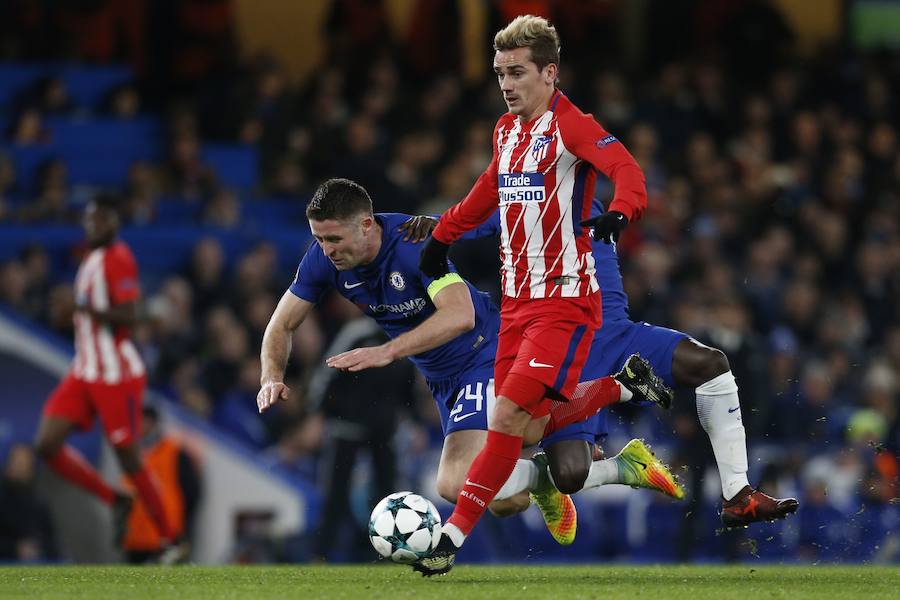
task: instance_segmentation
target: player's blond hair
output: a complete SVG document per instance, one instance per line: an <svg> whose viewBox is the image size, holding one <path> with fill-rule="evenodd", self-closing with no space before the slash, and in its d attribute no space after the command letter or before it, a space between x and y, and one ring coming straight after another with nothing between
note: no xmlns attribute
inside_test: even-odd
<svg viewBox="0 0 900 600"><path fill-rule="evenodd" d="M512 50L518 48L529 48L531 52L531 59L537 66L540 71L549 64L559 65L560 45L560 39L554 26L545 18L528 14L518 16L505 27L496 33L494 40L494 51Z"/></svg>

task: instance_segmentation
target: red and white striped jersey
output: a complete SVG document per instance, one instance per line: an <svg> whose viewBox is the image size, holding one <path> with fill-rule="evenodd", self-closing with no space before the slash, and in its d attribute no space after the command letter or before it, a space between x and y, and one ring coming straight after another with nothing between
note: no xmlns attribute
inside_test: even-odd
<svg viewBox="0 0 900 600"><path fill-rule="evenodd" d="M449 244L490 217L499 205L501 222L501 288L504 295L519 298L577 297L590 295L599 289L596 279L589 231L579 223L589 217L598 170L608 176L615 185L615 196L609 208L621 212L632 222L639 218L648 202L643 172L628 151L590 116L582 113L558 90L551 100L548 110L531 122L524 122L510 112L502 116L495 127L492 162L466 197L442 216L433 234L438 241Z"/></svg>
<svg viewBox="0 0 900 600"><path fill-rule="evenodd" d="M76 312L74 318L75 340L76 351L72 370L75 377L84 381L114 384L143 375L145 371L142 360L130 338L128 329L99 323L86 312ZM106 312L111 306L138 300L140 296L137 264L128 246L123 241L117 241L108 246L94 249L81 261L75 280L75 304Z"/></svg>

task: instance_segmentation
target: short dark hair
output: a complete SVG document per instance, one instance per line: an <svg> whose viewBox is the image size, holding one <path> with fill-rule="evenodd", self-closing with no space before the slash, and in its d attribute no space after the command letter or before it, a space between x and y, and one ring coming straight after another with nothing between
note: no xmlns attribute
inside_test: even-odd
<svg viewBox="0 0 900 600"><path fill-rule="evenodd" d="M119 216L122 206L121 200L117 195L105 192L102 192L95 195L89 202L92 203L98 208L107 210Z"/></svg>
<svg viewBox="0 0 900 600"><path fill-rule="evenodd" d="M373 211L371 198L365 188L353 181L342 178L333 178L326 181L319 186L306 208L307 219L316 221L333 220L343 221L360 214L372 215Z"/></svg>

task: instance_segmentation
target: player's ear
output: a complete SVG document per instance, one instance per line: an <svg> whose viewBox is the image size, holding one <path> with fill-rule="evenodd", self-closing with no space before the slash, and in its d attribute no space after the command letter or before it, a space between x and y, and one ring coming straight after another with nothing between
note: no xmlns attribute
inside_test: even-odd
<svg viewBox="0 0 900 600"><path fill-rule="evenodd" d="M544 69L545 82L548 84L553 84L557 81L558 77L558 66L554 63L549 63Z"/></svg>
<svg viewBox="0 0 900 600"><path fill-rule="evenodd" d="M374 223L374 219L372 215L365 215L360 222L360 224L364 235L367 235L372 228Z"/></svg>

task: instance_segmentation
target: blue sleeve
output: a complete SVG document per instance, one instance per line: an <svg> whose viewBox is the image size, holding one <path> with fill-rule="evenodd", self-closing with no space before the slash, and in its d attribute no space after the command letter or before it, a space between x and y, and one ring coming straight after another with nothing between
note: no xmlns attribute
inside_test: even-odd
<svg viewBox="0 0 900 600"><path fill-rule="evenodd" d="M499 209L491 216L485 222L473 229L468 231L461 236L460 240L472 240L487 237L499 236L501 231L500 224L500 218Z"/></svg>
<svg viewBox="0 0 900 600"><path fill-rule="evenodd" d="M299 298L316 304L328 288L334 287L334 268L322 252L318 244L314 243L310 246L299 265L289 291Z"/></svg>

